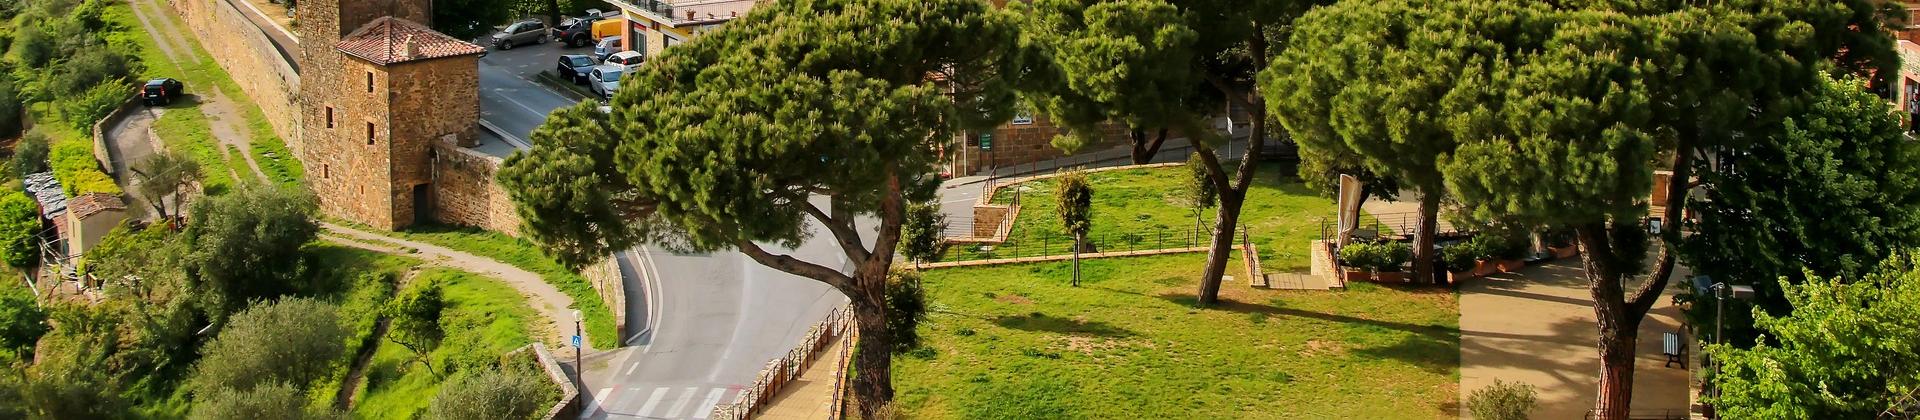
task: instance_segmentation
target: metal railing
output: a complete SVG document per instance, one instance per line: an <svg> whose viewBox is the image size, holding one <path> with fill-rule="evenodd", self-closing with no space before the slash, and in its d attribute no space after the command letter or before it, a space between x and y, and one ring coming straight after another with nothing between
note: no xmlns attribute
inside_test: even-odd
<svg viewBox="0 0 1920 420"><path fill-rule="evenodd" d="M1214 232L1211 226L1182 228L1164 227L1140 227L1103 229L1096 225L1097 232L1090 232L1084 239L1084 252L1125 252L1204 247L1208 245ZM936 262L953 262L996 259L1042 257L1073 255L1074 237L1063 232L1035 230L1011 233L1000 244L979 244L957 243L950 245L946 251ZM1235 234L1244 234L1246 230L1242 227Z"/></svg>
<svg viewBox="0 0 1920 420"><path fill-rule="evenodd" d="M1690 414L1689 410L1683 409L1634 409L1628 411L1627 420L1685 420L1690 418ZM1600 415L1597 410L1588 410L1585 415L1586 419L1591 420L1598 419Z"/></svg>
<svg viewBox="0 0 1920 420"><path fill-rule="evenodd" d="M825 319L812 327L797 346L789 350L786 356L769 361L757 377L753 384L742 390L733 402L718 405L713 408L708 418L722 420L745 420L768 405L784 386L799 378L806 370L824 351L834 338L845 336L854 329L851 306L842 306L830 312Z"/></svg>
<svg viewBox="0 0 1920 420"><path fill-rule="evenodd" d="M1419 214L1414 212L1373 214L1373 220L1369 223L1362 223L1356 230L1355 237L1362 238L1372 237L1377 238L1410 238L1417 230L1419 223L1418 218ZM1471 233L1472 229L1464 229L1443 218L1439 218L1436 222L1436 234L1440 236L1450 236ZM1337 220L1324 217L1320 218L1320 240L1332 240L1338 237L1339 231Z"/></svg>

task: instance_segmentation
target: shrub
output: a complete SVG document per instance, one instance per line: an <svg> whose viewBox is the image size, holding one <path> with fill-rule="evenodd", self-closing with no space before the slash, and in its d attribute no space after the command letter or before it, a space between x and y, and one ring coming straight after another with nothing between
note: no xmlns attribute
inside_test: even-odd
<svg viewBox="0 0 1920 420"><path fill-rule="evenodd" d="M11 75L12 71L9 65L0 64L0 138L7 138L19 134L23 127L21 117L23 106L20 89ZM8 45L6 40L0 39L0 46Z"/></svg>
<svg viewBox="0 0 1920 420"><path fill-rule="evenodd" d="M34 240L34 236L41 226L37 202L23 192L16 191L0 195L0 252L8 264L17 267L26 267L36 262L39 250L38 243Z"/></svg>
<svg viewBox="0 0 1920 420"><path fill-rule="evenodd" d="M1477 236L1471 240L1477 252L1477 258L1483 260L1510 259L1518 259L1525 258L1528 248L1526 241L1522 236L1492 232L1488 232Z"/></svg>
<svg viewBox="0 0 1920 420"><path fill-rule="evenodd" d="M920 345L917 326L926 319L926 301L919 271L895 270L889 273L886 294L887 317L888 329L892 339L894 353L899 354L912 350Z"/></svg>
<svg viewBox="0 0 1920 420"><path fill-rule="evenodd" d="M19 177L23 178L29 174L48 171L47 161L50 151L49 141L44 134L36 132L25 135L20 142L16 144L11 162Z"/></svg>
<svg viewBox="0 0 1920 420"><path fill-rule="evenodd" d="M246 390L275 383L286 383L302 387L324 376L345 351L344 341L348 334L334 305L306 298L292 298L270 303L258 303L233 316L228 324L203 350L204 356L196 366L191 380L197 392L213 393L223 389Z"/></svg>
<svg viewBox="0 0 1920 420"><path fill-rule="evenodd" d="M542 413L561 396L559 390L539 372L534 368L523 363L510 363L500 368L461 374L452 381L442 387L431 403L425 419L526 419Z"/></svg>
<svg viewBox="0 0 1920 420"><path fill-rule="evenodd" d="M1369 268L1378 266L1383 258L1381 247L1375 243L1367 242L1354 242L1339 248L1339 258L1345 265L1358 268Z"/></svg>
<svg viewBox="0 0 1920 420"><path fill-rule="evenodd" d="M90 131L93 124L104 118L116 108L131 98L129 87L122 83L110 82L96 85L80 94L62 98L58 101L60 109L68 122L81 131Z"/></svg>
<svg viewBox="0 0 1920 420"><path fill-rule="evenodd" d="M1475 418L1483 420L1525 420L1536 403L1536 393L1533 387L1524 383L1500 381L1496 379L1494 384L1471 393L1468 398L1468 408Z"/></svg>
<svg viewBox="0 0 1920 420"><path fill-rule="evenodd" d="M1440 249L1441 264L1450 272L1465 272L1473 269L1481 253L1472 241L1464 241Z"/></svg>
<svg viewBox="0 0 1920 420"><path fill-rule="evenodd" d="M74 197L85 193L96 192L117 195L123 193L112 178L101 172L92 152L92 146L90 141L74 139L64 139L53 142L49 155L49 165L57 179L61 182L63 190L68 197Z"/></svg>
<svg viewBox="0 0 1920 420"><path fill-rule="evenodd" d="M34 298L29 291L17 286L0 287L0 351L15 351L30 347L43 335L49 331L46 312L34 302Z"/></svg>
<svg viewBox="0 0 1920 420"><path fill-rule="evenodd" d="M1403 265L1412 258L1412 249L1410 245L1404 242L1392 241L1377 244L1379 256L1372 269L1382 272L1399 272Z"/></svg>
<svg viewBox="0 0 1920 420"><path fill-rule="evenodd" d="M332 413L308 411L303 393L295 387L284 383L272 383L245 390L222 389L203 395L195 401L188 418L198 420L243 419L283 419L292 420L340 418Z"/></svg>

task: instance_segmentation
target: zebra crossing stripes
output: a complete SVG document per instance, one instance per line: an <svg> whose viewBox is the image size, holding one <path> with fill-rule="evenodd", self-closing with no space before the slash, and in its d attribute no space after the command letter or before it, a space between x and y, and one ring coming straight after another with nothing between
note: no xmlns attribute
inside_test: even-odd
<svg viewBox="0 0 1920 420"><path fill-rule="evenodd" d="M582 419L706 419L715 407L738 394L738 390L731 387L697 386L663 386L665 387L604 388L594 393L592 405L583 412Z"/></svg>

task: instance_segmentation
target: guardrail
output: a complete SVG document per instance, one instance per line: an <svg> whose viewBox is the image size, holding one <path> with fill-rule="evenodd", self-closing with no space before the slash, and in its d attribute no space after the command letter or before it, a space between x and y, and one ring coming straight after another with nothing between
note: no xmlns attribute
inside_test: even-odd
<svg viewBox="0 0 1920 420"><path fill-rule="evenodd" d="M753 384L744 389L733 402L715 406L708 418L718 420L745 420L772 401L773 397L788 383L799 378L836 337L850 336L850 332L853 328L853 315L850 306L842 306L830 312L826 318L809 329L799 345L788 351L787 355L770 361L757 376Z"/></svg>

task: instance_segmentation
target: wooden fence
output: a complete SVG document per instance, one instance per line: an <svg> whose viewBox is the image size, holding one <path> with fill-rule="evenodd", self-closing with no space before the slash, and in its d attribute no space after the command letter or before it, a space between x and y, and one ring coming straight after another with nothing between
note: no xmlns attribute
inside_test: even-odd
<svg viewBox="0 0 1920 420"><path fill-rule="evenodd" d="M770 361L757 376L755 381L740 393L733 402L715 406L708 418L716 420L744 420L771 402L780 389L792 381L797 380L818 357L823 354L836 337L849 336L854 328L853 317L850 306L842 306L831 311L826 318L809 329L799 345L789 350L785 356Z"/></svg>

